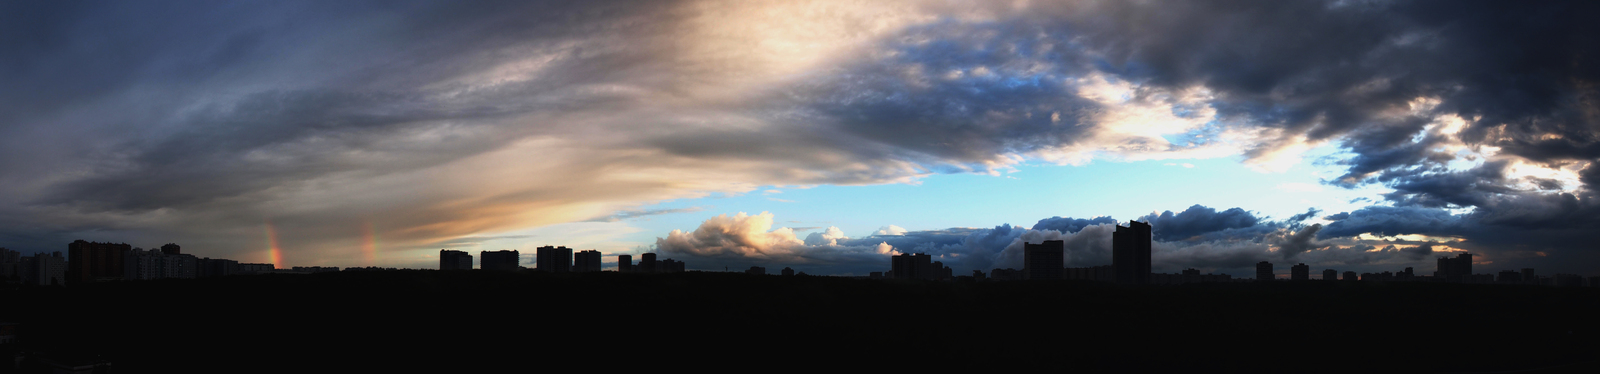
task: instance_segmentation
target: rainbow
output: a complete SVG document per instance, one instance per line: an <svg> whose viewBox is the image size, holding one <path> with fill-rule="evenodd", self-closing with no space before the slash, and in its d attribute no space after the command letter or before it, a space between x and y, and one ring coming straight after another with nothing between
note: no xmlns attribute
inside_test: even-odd
<svg viewBox="0 0 1600 374"><path fill-rule="evenodd" d="M378 238L373 224L369 221L362 226L362 243L361 247L362 253L368 266L377 266L378 246Z"/></svg>
<svg viewBox="0 0 1600 374"><path fill-rule="evenodd" d="M268 220L265 224L265 233L267 241L268 252L269 258L269 262L273 264L275 268L283 269L283 264L282 251L279 246L276 230Z"/></svg>

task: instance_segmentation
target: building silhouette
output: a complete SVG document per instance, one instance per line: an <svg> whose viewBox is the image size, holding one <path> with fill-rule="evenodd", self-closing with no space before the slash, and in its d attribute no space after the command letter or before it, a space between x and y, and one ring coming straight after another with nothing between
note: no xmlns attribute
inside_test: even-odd
<svg viewBox="0 0 1600 374"><path fill-rule="evenodd" d="M1349 281L1354 281L1358 280L1358 274L1353 271L1346 271L1342 273L1342 280Z"/></svg>
<svg viewBox="0 0 1600 374"><path fill-rule="evenodd" d="M1324 269L1322 280L1329 281L1338 280L1338 272L1333 269Z"/></svg>
<svg viewBox="0 0 1600 374"><path fill-rule="evenodd" d="M1064 240L1048 240L1038 244L1024 243L1024 266L1023 271L1024 279L1041 280L1058 280L1063 279L1064 267ZM943 267L941 262L939 267Z"/></svg>
<svg viewBox="0 0 1600 374"><path fill-rule="evenodd" d="M1150 224L1131 220L1128 227L1118 225L1113 234L1113 268L1117 283L1122 284L1149 284L1151 271L1151 246L1152 230Z"/></svg>
<svg viewBox="0 0 1600 374"><path fill-rule="evenodd" d="M136 247L124 254L124 280L144 280L170 278L189 279L196 278L200 260L194 256L179 253L175 244L169 244L160 249L144 250Z"/></svg>
<svg viewBox="0 0 1600 374"><path fill-rule="evenodd" d="M1443 257L1438 258L1437 264L1438 268L1434 276L1437 278L1441 278L1448 282L1460 283L1470 281L1472 273L1471 262L1473 256L1469 253L1460 253L1455 258Z"/></svg>
<svg viewBox="0 0 1600 374"><path fill-rule="evenodd" d="M1266 261L1261 261L1256 266L1256 281L1267 281L1274 280L1273 267L1271 263Z"/></svg>
<svg viewBox="0 0 1600 374"><path fill-rule="evenodd" d="M1063 268L1063 278L1074 280L1085 280L1101 282L1114 282L1116 281L1114 268L1110 265L1077 268ZM995 275L991 278L998 278Z"/></svg>
<svg viewBox="0 0 1600 374"><path fill-rule="evenodd" d="M44 253L37 253L32 256L18 256L16 264L16 272L14 276L21 280L22 284L35 285L66 285L66 271L68 266L67 259L63 257L61 252L55 251L48 255Z"/></svg>
<svg viewBox="0 0 1600 374"><path fill-rule="evenodd" d="M520 257L520 253L515 250L501 250L499 251L480 251L479 259L480 263L480 269L495 271L515 271L519 269Z"/></svg>
<svg viewBox="0 0 1600 374"><path fill-rule="evenodd" d="M596 250L585 250L574 253L572 272L597 272L601 271L601 253Z"/></svg>
<svg viewBox="0 0 1600 374"><path fill-rule="evenodd" d="M555 272L568 272L572 270L573 258L573 253L571 249L563 246L559 247L553 246L545 246L536 248L536 267L538 271Z"/></svg>
<svg viewBox="0 0 1600 374"><path fill-rule="evenodd" d="M766 271L764 267L755 266L751 266L750 268L744 271L745 274L754 275L765 275Z"/></svg>
<svg viewBox="0 0 1600 374"><path fill-rule="evenodd" d="M1291 280L1296 281L1305 281L1309 280L1309 266L1300 262L1299 264L1291 266Z"/></svg>
<svg viewBox="0 0 1600 374"><path fill-rule="evenodd" d="M790 267L786 267L782 269L780 274L783 276L793 276L795 275L795 271L791 268Z"/></svg>
<svg viewBox="0 0 1600 374"><path fill-rule="evenodd" d="M685 272L685 263L669 258L657 262L656 272L668 273L677 272Z"/></svg>
<svg viewBox="0 0 1600 374"><path fill-rule="evenodd" d="M896 255L891 258L891 264L892 266L891 273L894 279L930 280L934 279L931 256L923 253L906 254Z"/></svg>
<svg viewBox="0 0 1600 374"><path fill-rule="evenodd" d="M618 272L631 272L635 270L632 261L632 255L618 255Z"/></svg>
<svg viewBox="0 0 1600 374"><path fill-rule="evenodd" d="M78 240L69 244L67 255L68 266L66 271L67 283L72 284L120 280L124 279L124 257L126 253L132 250L132 246L125 243L101 243Z"/></svg>
<svg viewBox="0 0 1600 374"><path fill-rule="evenodd" d="M645 253L641 255L641 259L637 270L642 272L653 273L657 271L656 253Z"/></svg>
<svg viewBox="0 0 1600 374"><path fill-rule="evenodd" d="M441 249L439 256L440 261L439 270L471 270L473 259L471 255L464 251L450 250L445 250Z"/></svg>

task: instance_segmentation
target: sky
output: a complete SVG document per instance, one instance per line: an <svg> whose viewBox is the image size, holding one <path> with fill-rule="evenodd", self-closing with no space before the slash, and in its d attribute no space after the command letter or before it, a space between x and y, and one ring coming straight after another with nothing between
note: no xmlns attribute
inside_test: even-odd
<svg viewBox="0 0 1600 374"><path fill-rule="evenodd" d="M1342 272L1435 271L1437 258L1470 251L1476 274L1535 267L1538 274L1600 275L1600 24L1600 3L1472 1L882 1L544 1L10 2L0 6L0 244L25 253L59 251L74 240L128 243L145 249L175 242L194 255L291 266L436 268L439 250L519 250L530 268L536 246L600 250L612 269L617 255L653 252L700 270L788 267L815 275L858 275L888 270L892 254L928 253L961 275L1020 266L1022 244L1064 239L1068 267L1108 265L1112 230L1135 220L1153 224L1153 271L1173 273L1189 268L1252 278L1257 261L1271 261L1281 278L1295 262Z"/></svg>

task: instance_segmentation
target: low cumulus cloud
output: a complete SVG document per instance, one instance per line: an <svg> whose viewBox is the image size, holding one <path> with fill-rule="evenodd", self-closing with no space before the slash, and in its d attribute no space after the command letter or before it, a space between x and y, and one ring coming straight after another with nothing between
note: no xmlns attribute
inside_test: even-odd
<svg viewBox="0 0 1600 374"><path fill-rule="evenodd" d="M861 275L874 271L888 271L890 256L908 253L926 253L963 276L975 269L986 273L996 268L1022 268L1024 244L1055 240L1063 240L1065 249L1064 267L1083 267L1111 265L1113 236L1119 224L1113 218L1076 219L1062 216L1043 219L1032 229L1005 224L987 228L954 228L942 230L897 230L895 234L876 233L854 239L836 227L810 234L802 241L788 228L773 228L774 216L769 213L754 215L742 214L713 216L693 231L673 231L657 239L653 249L662 255L689 262L691 268L713 269L755 266L790 267L816 274ZM1183 213L1153 215L1152 228L1159 232L1164 228L1185 233L1177 240L1152 240L1152 268L1158 272L1176 273L1188 268L1250 276L1257 262L1266 261L1283 264L1302 262L1317 267L1332 267L1361 272L1390 270L1429 265L1437 243L1402 239L1360 239L1348 237L1320 237L1329 230L1321 224L1293 225L1318 213L1314 209L1285 221L1234 218L1233 223L1198 226L1184 219L1225 214L1232 217L1249 212L1213 209L1195 204Z"/></svg>

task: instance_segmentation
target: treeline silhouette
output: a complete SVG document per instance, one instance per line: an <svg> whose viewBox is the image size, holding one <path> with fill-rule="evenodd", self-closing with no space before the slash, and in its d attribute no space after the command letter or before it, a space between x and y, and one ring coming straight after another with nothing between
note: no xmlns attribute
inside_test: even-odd
<svg viewBox="0 0 1600 374"><path fill-rule="evenodd" d="M4 290L0 322L21 322L21 348L59 356L101 357L112 362L116 372L224 372L241 370L450 372L576 368L596 370L736 369L765 371L787 369L989 370L1018 368L1111 371L1320 371L1346 369L1454 372L1593 369L1600 326L1600 289L1418 283L1319 282L1223 283L1157 287L1126 287L1083 281L941 282L697 272L661 274L401 270L98 283L71 287L23 287Z"/></svg>

